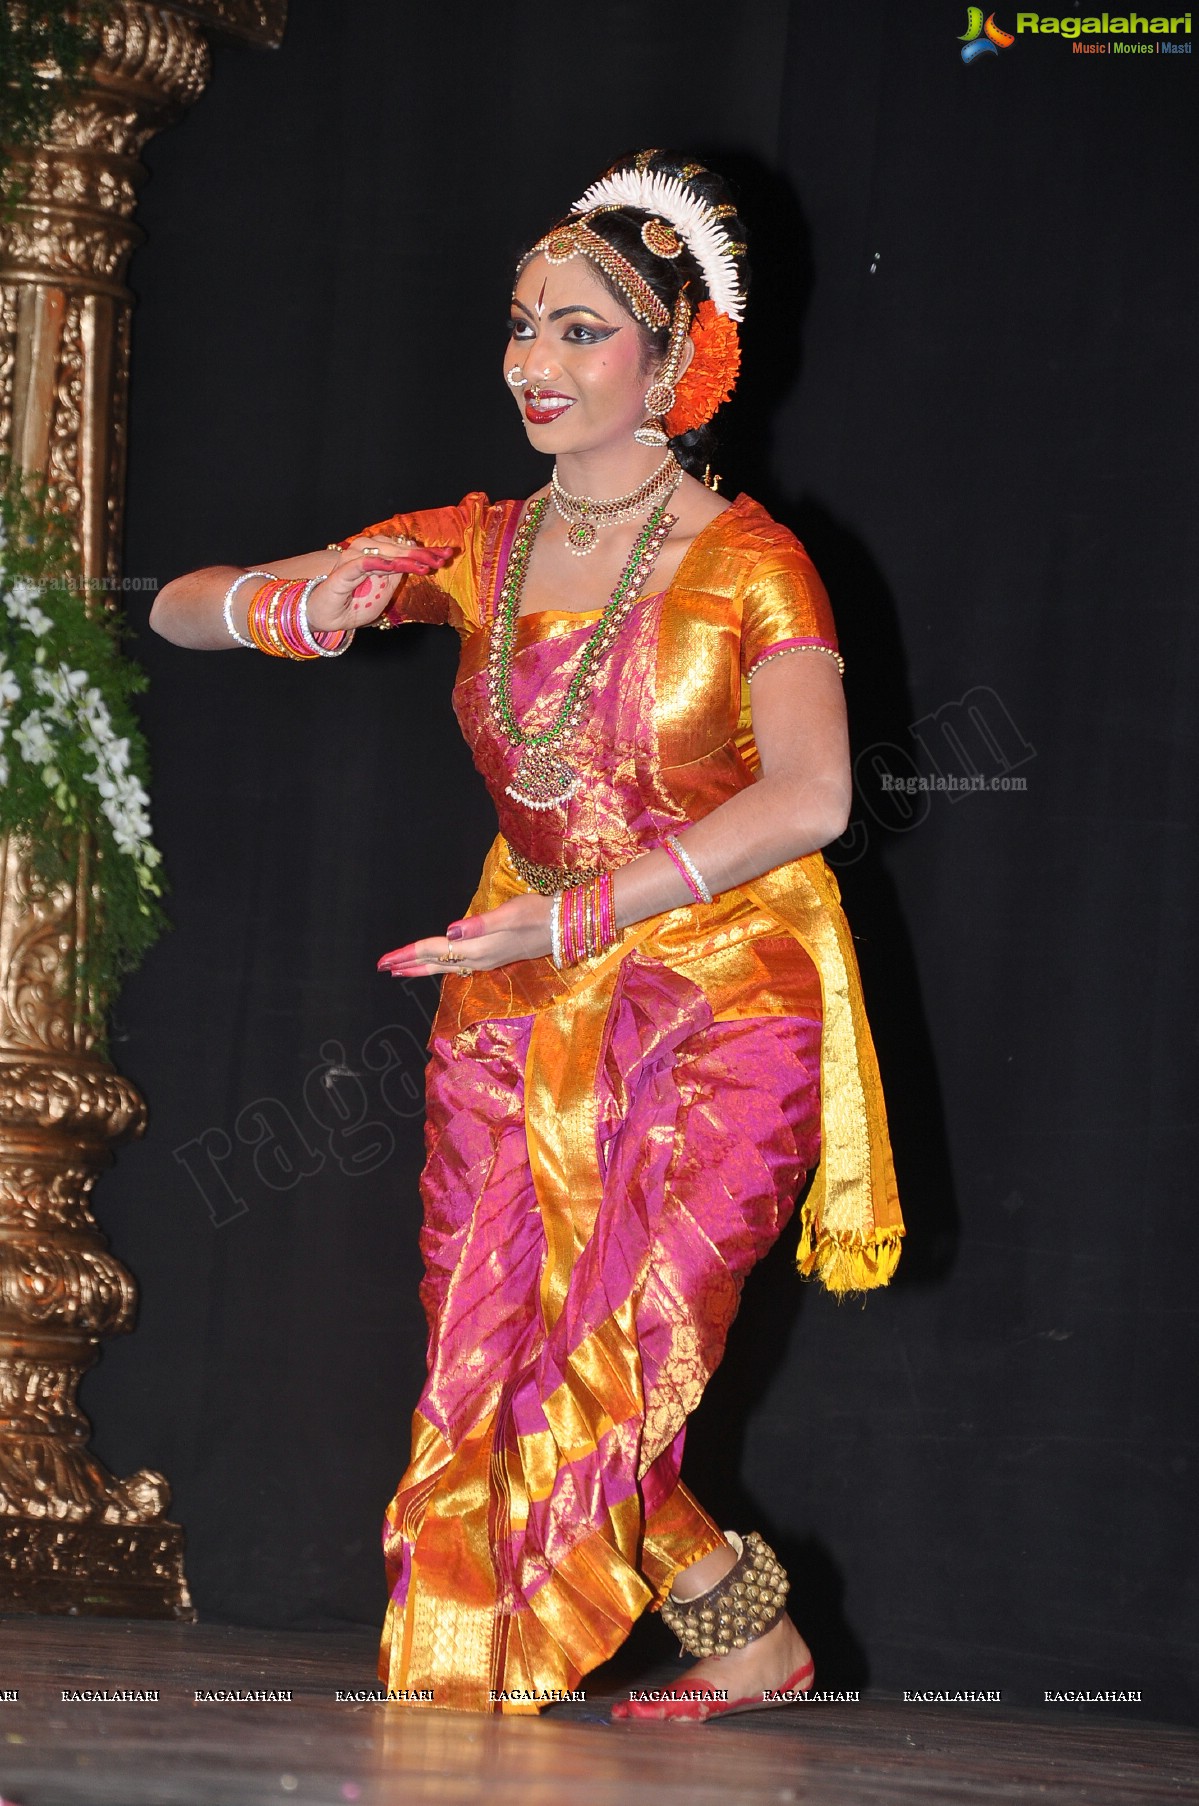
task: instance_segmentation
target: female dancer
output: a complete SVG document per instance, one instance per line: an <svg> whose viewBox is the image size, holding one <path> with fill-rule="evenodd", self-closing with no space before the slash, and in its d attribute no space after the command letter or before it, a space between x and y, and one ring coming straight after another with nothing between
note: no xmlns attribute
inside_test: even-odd
<svg viewBox="0 0 1199 1806"><path fill-rule="evenodd" d="M151 621L169 640L206 650L241 643L280 657L340 656L358 627L419 620L453 625L462 643L453 707L497 807L500 829L465 917L379 959L384 971L445 979L429 1045L421 1296L429 1323L428 1378L414 1417L412 1458L384 1524L390 1592L379 1674L392 1693L465 1709L535 1712L612 1654L644 1608L656 1605L697 1664L665 1699L623 1703L616 1715L709 1718L812 1683L811 1656L784 1608L788 1580L760 1536L725 1537L679 1480L686 1422L721 1357L746 1274L784 1228L806 1175L817 1167L802 1213L800 1267L839 1293L887 1283L902 1233L876 1065L837 887L817 850L844 831L851 791L839 656L826 592L803 546L746 495L729 504L701 481L703 428L734 386L747 282L744 229L719 177L653 150L609 170L518 267L504 372L533 446L555 458L552 482L525 503L469 495L455 507L399 515L265 572L211 566L166 586Z"/></svg>

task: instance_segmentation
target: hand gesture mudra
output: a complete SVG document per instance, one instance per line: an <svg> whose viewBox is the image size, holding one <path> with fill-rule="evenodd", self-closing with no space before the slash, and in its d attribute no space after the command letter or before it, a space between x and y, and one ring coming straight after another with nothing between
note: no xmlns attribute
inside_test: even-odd
<svg viewBox="0 0 1199 1806"><path fill-rule="evenodd" d="M492 909L450 924L447 934L427 937L381 955L376 968L395 977L442 976L488 970L551 954L550 898L532 893L511 898Z"/></svg>
<svg viewBox="0 0 1199 1806"><path fill-rule="evenodd" d="M403 575L429 576L442 568L455 555L452 547L425 547L405 538L357 535L338 552L336 564L313 592L308 605L309 624L318 631L329 632L366 626L378 620L393 599Z"/></svg>

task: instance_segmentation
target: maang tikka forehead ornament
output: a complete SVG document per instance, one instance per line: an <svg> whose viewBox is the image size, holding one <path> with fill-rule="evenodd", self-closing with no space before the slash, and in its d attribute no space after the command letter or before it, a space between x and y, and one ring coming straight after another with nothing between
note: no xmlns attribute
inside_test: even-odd
<svg viewBox="0 0 1199 1806"><path fill-rule="evenodd" d="M525 261L540 252L551 265L563 263L582 254L612 280L624 295L631 313L651 330L658 330L670 324L671 312L623 255L592 229L586 219L569 221L555 228L534 246Z"/></svg>

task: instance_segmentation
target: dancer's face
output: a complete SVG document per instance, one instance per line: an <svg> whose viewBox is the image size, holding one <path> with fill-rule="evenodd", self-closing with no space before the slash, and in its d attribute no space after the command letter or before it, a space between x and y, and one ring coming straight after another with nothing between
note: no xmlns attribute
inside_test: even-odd
<svg viewBox="0 0 1199 1806"><path fill-rule="evenodd" d="M652 374L651 347L636 319L619 304L582 255L551 265L541 253L527 264L518 281L511 309L511 336L504 360L505 376L517 366L526 378L526 387L512 390L534 448L556 455L598 450L610 445L631 448L633 431L645 418L644 395Z"/></svg>

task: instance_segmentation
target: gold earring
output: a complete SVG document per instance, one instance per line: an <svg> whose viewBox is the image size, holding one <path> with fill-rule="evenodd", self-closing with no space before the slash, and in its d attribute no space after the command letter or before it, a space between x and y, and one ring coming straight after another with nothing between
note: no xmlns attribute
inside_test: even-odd
<svg viewBox="0 0 1199 1806"><path fill-rule="evenodd" d="M647 417L633 433L635 441L647 447L661 447L669 442L662 419L674 405L675 393L672 385L658 378L645 393L644 401Z"/></svg>
<svg viewBox="0 0 1199 1806"><path fill-rule="evenodd" d="M645 393L644 402L647 418L633 433L634 439L644 446L661 446L669 443L663 422L675 405L676 396L675 385L679 372L690 326L691 313L687 293L688 284L684 284L677 297L673 311L667 355L661 372Z"/></svg>

